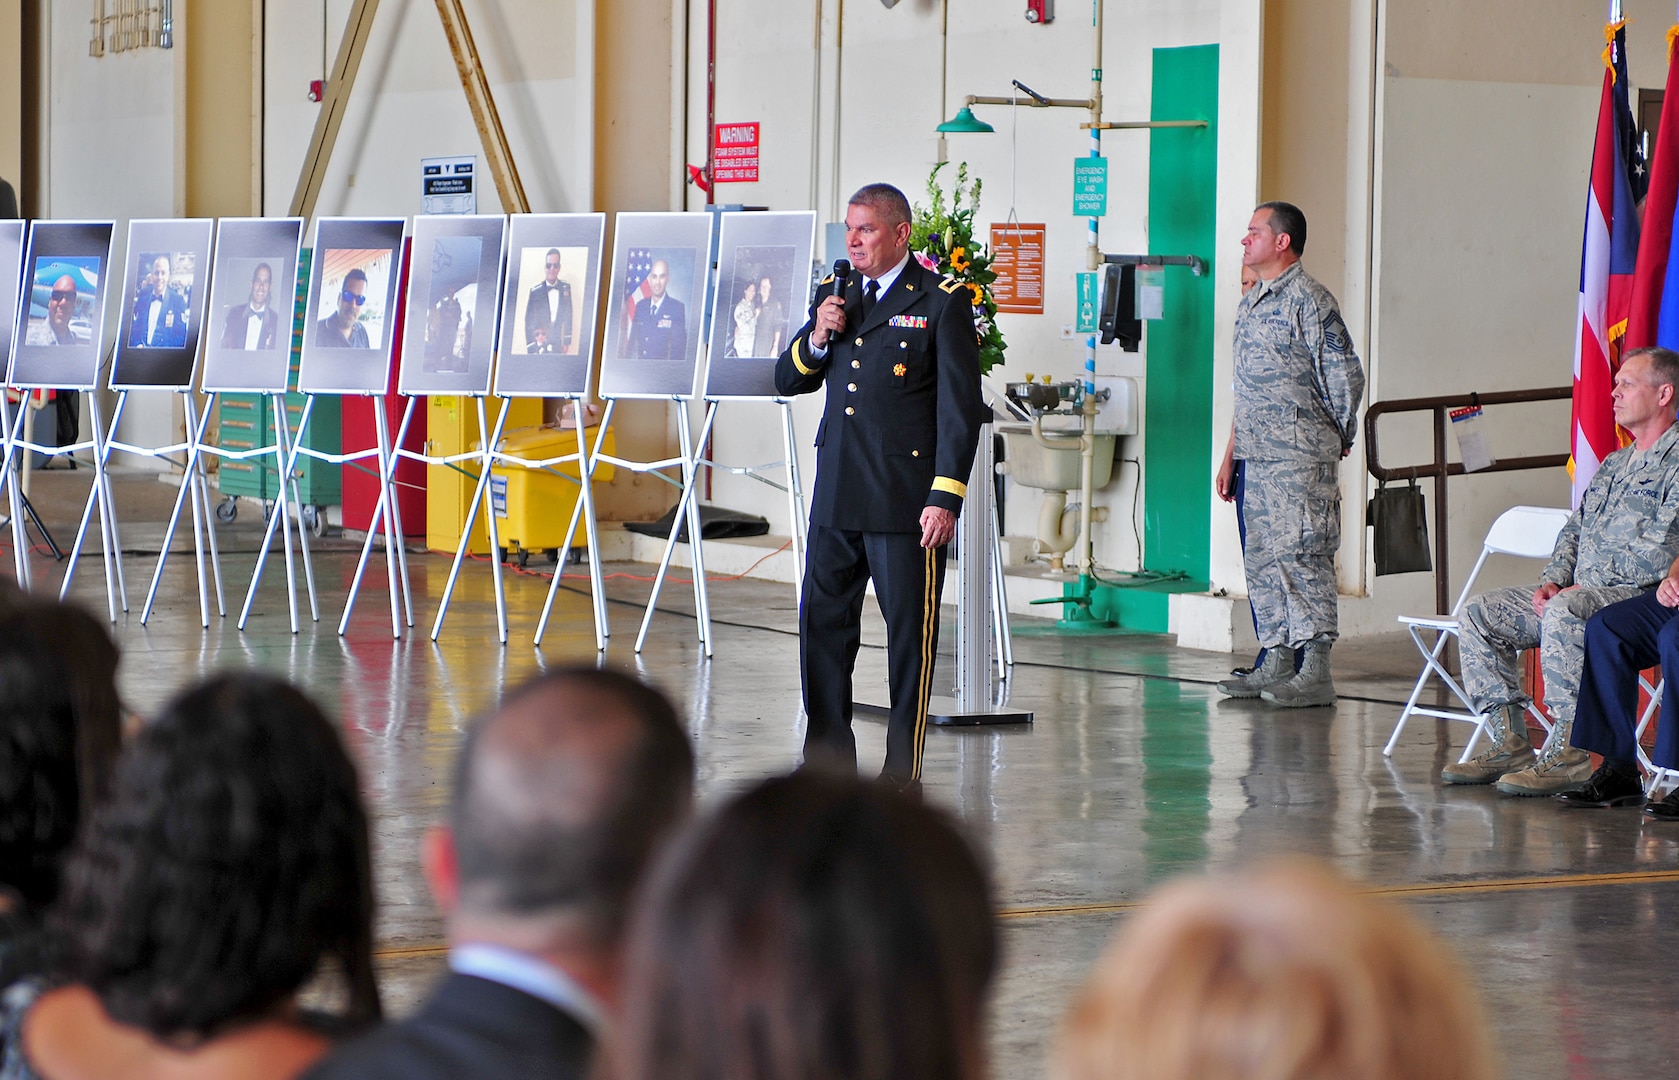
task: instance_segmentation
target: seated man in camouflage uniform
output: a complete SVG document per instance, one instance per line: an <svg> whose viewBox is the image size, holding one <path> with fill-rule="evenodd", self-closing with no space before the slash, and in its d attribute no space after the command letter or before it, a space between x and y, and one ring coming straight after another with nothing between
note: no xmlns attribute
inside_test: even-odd
<svg viewBox="0 0 1679 1080"><path fill-rule="evenodd" d="M1609 455L1592 479L1577 510L1562 531L1537 589L1513 586L1476 595L1465 605L1460 634L1462 681L1477 711L1487 715L1491 747L1470 761L1446 766L1440 777L1448 784L1483 784L1497 780L1497 790L1512 795L1550 795L1577 788L1592 775L1590 755L1569 745L1583 662L1585 622L1602 607L1636 596L1661 581L1679 551L1679 427L1675 427L1676 389L1679 385L1679 353L1651 346L1628 352L1614 380L1615 421L1634 437L1634 443ZM1556 731L1537 758L1527 738L1525 711L1530 699L1521 689L1520 652L1538 647L1548 706Z"/></svg>

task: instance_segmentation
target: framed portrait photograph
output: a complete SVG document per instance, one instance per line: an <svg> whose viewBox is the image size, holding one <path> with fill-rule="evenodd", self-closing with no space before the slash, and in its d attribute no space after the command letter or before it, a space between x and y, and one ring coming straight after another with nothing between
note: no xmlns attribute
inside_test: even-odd
<svg viewBox="0 0 1679 1080"><path fill-rule="evenodd" d="M104 339L106 274L111 258L114 221L36 221L31 223L23 268L24 289L19 304L7 384L16 388L96 389Z"/></svg>
<svg viewBox="0 0 1679 1080"><path fill-rule="evenodd" d="M654 397L693 396L697 390L697 366L710 264L712 214L700 213L622 213L617 216L616 239L606 307L607 332L601 367L599 394L610 397Z"/></svg>
<svg viewBox="0 0 1679 1080"><path fill-rule="evenodd" d="M303 393L384 394L389 384L405 222L404 218L376 219L325 218L317 220L297 388Z"/></svg>
<svg viewBox="0 0 1679 1080"><path fill-rule="evenodd" d="M500 352L495 379L495 393L502 396L580 396L588 393L597 329L598 291L601 273L605 218L604 213L516 215L510 219L505 292L501 314Z"/></svg>
<svg viewBox="0 0 1679 1080"><path fill-rule="evenodd" d="M714 297L705 388L706 398L774 397L774 362L807 317L816 219L813 211L790 212L730 212L722 215L718 247L718 286Z"/></svg>
<svg viewBox="0 0 1679 1080"><path fill-rule="evenodd" d="M490 390L507 227L505 217L436 215L416 217L413 230L399 389L404 395L455 394L483 396Z"/></svg>
<svg viewBox="0 0 1679 1080"><path fill-rule="evenodd" d="M288 386L293 338L293 319L300 248L304 223L302 219L223 219L219 223L207 310L202 389L207 392L284 393Z"/></svg>
<svg viewBox="0 0 1679 1080"><path fill-rule="evenodd" d="M14 340L14 330L18 323L20 297L22 293L22 268L26 223L21 220L0 220L0 357L10 357Z"/></svg>
<svg viewBox="0 0 1679 1080"><path fill-rule="evenodd" d="M200 339L200 326L208 293L213 218L177 220L135 220L130 222L118 339L110 385L112 389L157 388L183 390L191 388Z"/></svg>

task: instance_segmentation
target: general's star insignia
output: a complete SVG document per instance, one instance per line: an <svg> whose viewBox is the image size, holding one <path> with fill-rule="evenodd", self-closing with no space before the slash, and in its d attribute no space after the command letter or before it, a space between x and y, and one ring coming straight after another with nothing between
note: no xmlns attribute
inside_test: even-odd
<svg viewBox="0 0 1679 1080"><path fill-rule="evenodd" d="M894 365L893 372L895 376L902 377L907 373L907 366L902 363Z"/></svg>

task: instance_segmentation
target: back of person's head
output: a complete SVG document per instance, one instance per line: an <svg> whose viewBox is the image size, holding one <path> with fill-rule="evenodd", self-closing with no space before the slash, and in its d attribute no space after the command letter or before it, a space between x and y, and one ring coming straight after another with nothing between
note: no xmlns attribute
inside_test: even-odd
<svg viewBox="0 0 1679 1080"><path fill-rule="evenodd" d="M94 617L78 607L9 596L0 601L0 889L8 890L29 910L40 911L58 895L63 862L83 818L107 792L120 741L120 707L114 680L119 655L106 630Z"/></svg>
<svg viewBox="0 0 1679 1080"><path fill-rule="evenodd" d="M494 713L472 728L457 764L451 818L459 877L459 909L473 918L539 924L588 945L614 949L621 938L633 894L657 850L691 810L694 769L693 749L672 705L659 691L623 673L589 668L569 668L542 675L511 694Z"/></svg>
<svg viewBox="0 0 1679 1080"><path fill-rule="evenodd" d="M366 820L353 767L332 725L313 702L288 683L262 674L221 675L183 693L137 735L118 763L112 796L96 810L71 856L53 925L64 952L63 975L92 989L111 1018L185 1045L274 1012L327 962L345 978L346 1020L354 1026L377 1019L380 1009L371 966L373 900Z"/></svg>
<svg viewBox="0 0 1679 1080"><path fill-rule="evenodd" d="M973 1080L986 1074L982 1016L998 953L989 879L968 845L944 815L875 785L808 770L760 784L688 830L659 867L632 928L623 1015L606 1053L606 1072L617 1080L690 1080L725 1077L759 1080Z"/></svg>
<svg viewBox="0 0 1679 1080"><path fill-rule="evenodd" d="M1495 1075L1474 993L1440 945L1397 905L1358 893L1320 864L1299 859L1231 875L1182 880L1161 888L1127 924L1098 962L1067 1017L1057 1056L1056 1080L1490 1080Z"/></svg>

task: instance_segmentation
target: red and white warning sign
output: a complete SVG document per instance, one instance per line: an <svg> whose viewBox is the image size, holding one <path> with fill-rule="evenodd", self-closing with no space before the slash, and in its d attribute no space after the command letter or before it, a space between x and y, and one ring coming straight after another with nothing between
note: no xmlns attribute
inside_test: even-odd
<svg viewBox="0 0 1679 1080"><path fill-rule="evenodd" d="M713 183L734 182L757 182L759 178L759 122L746 123L716 124L715 131L712 177Z"/></svg>

